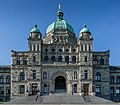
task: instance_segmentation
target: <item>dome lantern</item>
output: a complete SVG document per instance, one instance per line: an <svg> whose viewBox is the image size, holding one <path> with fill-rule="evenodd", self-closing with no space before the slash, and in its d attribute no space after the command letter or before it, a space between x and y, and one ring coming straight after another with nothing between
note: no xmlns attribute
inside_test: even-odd
<svg viewBox="0 0 120 105"><path fill-rule="evenodd" d="M61 31L61 29L66 30L72 33L74 33L74 31L71 25L66 22L63 18L64 13L61 11L61 7L59 3L59 5L58 12L56 13L57 17L56 21L55 21L51 24L49 25L46 31L46 33L48 33L52 31L53 30L59 29L58 30L60 29Z"/></svg>
<svg viewBox="0 0 120 105"><path fill-rule="evenodd" d="M30 32L35 33L40 33L40 31L37 27L37 24L35 24L34 27Z"/></svg>
<svg viewBox="0 0 120 105"><path fill-rule="evenodd" d="M81 33L87 32L85 33L91 33L87 27L86 28L86 24L85 25L84 23L83 28L80 32Z"/></svg>
<svg viewBox="0 0 120 105"><path fill-rule="evenodd" d="M61 5L59 3L59 8L57 13L56 13L58 21L59 20L63 20L63 16L64 14L61 10Z"/></svg>

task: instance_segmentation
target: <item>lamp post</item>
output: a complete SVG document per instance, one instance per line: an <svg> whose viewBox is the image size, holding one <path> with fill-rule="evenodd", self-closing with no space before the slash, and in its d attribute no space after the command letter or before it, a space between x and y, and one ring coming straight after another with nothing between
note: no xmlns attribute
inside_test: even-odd
<svg viewBox="0 0 120 105"><path fill-rule="evenodd" d="M73 96L73 83L71 86L72 90L71 88L72 94Z"/></svg>
<svg viewBox="0 0 120 105"><path fill-rule="evenodd" d="M93 95L95 95L95 86L94 83L92 89L93 87Z"/></svg>
<svg viewBox="0 0 120 105"><path fill-rule="evenodd" d="M48 96L49 94L49 89L50 85L48 83L47 87L48 85Z"/></svg>

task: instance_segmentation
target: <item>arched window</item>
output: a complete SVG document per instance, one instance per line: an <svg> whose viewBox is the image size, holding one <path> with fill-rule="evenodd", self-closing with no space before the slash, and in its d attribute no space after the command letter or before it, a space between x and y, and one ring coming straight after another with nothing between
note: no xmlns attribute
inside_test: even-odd
<svg viewBox="0 0 120 105"><path fill-rule="evenodd" d="M4 83L4 76L0 76L0 83Z"/></svg>
<svg viewBox="0 0 120 105"><path fill-rule="evenodd" d="M48 52L48 49L46 47L45 52Z"/></svg>
<svg viewBox="0 0 120 105"><path fill-rule="evenodd" d="M24 72L21 72L20 75L20 80L25 80L25 76Z"/></svg>
<svg viewBox="0 0 120 105"><path fill-rule="evenodd" d="M69 56L66 56L65 59L65 61L68 65L69 61Z"/></svg>
<svg viewBox="0 0 120 105"><path fill-rule="evenodd" d="M72 63L76 63L76 56L73 56L72 59Z"/></svg>
<svg viewBox="0 0 120 105"><path fill-rule="evenodd" d="M43 79L47 79L47 72L45 70L43 73Z"/></svg>
<svg viewBox="0 0 120 105"><path fill-rule="evenodd" d="M55 52L55 49L53 47L52 52Z"/></svg>
<svg viewBox="0 0 120 105"><path fill-rule="evenodd" d="M44 62L47 63L48 63L48 56L45 56L44 58Z"/></svg>
<svg viewBox="0 0 120 105"><path fill-rule="evenodd" d="M6 79L6 83L10 83L10 76L7 76Z"/></svg>
<svg viewBox="0 0 120 105"><path fill-rule="evenodd" d="M96 65L97 65L98 61L96 57L93 59L93 64Z"/></svg>
<svg viewBox="0 0 120 105"><path fill-rule="evenodd" d="M59 56L58 58L58 62L62 62L62 56Z"/></svg>
<svg viewBox="0 0 120 105"><path fill-rule="evenodd" d="M33 45L34 51L36 50L35 45Z"/></svg>
<svg viewBox="0 0 120 105"><path fill-rule="evenodd" d="M69 52L69 49L66 49L66 52Z"/></svg>
<svg viewBox="0 0 120 105"><path fill-rule="evenodd" d="M117 76L116 79L116 83L119 84L120 84L120 76Z"/></svg>
<svg viewBox="0 0 120 105"><path fill-rule="evenodd" d="M59 49L59 52L62 52L62 49Z"/></svg>
<svg viewBox="0 0 120 105"><path fill-rule="evenodd" d="M95 80L98 81L102 80L101 79L101 75L98 71L95 76Z"/></svg>
<svg viewBox="0 0 120 105"><path fill-rule="evenodd" d="M100 60L100 65L104 65L104 59L102 57Z"/></svg>
<svg viewBox="0 0 120 105"><path fill-rule="evenodd" d="M32 51L32 45L30 43L30 51Z"/></svg>
<svg viewBox="0 0 120 105"><path fill-rule="evenodd" d="M20 65L20 58L18 58L16 64L19 65Z"/></svg>
<svg viewBox="0 0 120 105"><path fill-rule="evenodd" d="M52 56L51 59L52 62L55 62L56 60L55 56Z"/></svg>
<svg viewBox="0 0 120 105"><path fill-rule="evenodd" d="M26 65L27 65L27 59L25 57L23 60L23 64Z"/></svg>
<svg viewBox="0 0 120 105"><path fill-rule="evenodd" d="M74 79L77 79L77 71L74 71Z"/></svg>
<svg viewBox="0 0 120 105"><path fill-rule="evenodd" d="M114 76L110 76L110 83L112 83L113 85L114 81Z"/></svg>
<svg viewBox="0 0 120 105"><path fill-rule="evenodd" d="M83 51L83 45L81 45L81 51Z"/></svg>
<svg viewBox="0 0 120 105"><path fill-rule="evenodd" d="M89 44L89 51L91 51L91 46Z"/></svg>
<svg viewBox="0 0 120 105"><path fill-rule="evenodd" d="M71 50L74 52L77 50L75 49Z"/></svg>
<svg viewBox="0 0 120 105"><path fill-rule="evenodd" d="M101 86L100 85L96 85L95 89L96 95L101 93Z"/></svg>

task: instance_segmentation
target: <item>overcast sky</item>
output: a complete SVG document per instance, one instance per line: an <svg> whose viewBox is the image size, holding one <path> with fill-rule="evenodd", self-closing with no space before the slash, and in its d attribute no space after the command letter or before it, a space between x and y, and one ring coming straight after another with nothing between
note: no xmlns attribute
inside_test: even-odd
<svg viewBox="0 0 120 105"><path fill-rule="evenodd" d="M103 51L110 50L110 64L113 65L120 65L120 0L0 0L0 65L10 65L11 63L11 50L20 51L26 51L28 46L27 45L27 39L29 35L30 31L34 26L34 24L37 24L40 31L41 31L42 35L43 36L44 36L47 28L50 24L56 20L56 13L58 10L58 5L60 2L62 10L64 13L64 19L70 24L71 24L74 29L75 33L78 38L79 34L79 33L85 23L91 32L94 39L93 44L93 50L96 51Z"/></svg>

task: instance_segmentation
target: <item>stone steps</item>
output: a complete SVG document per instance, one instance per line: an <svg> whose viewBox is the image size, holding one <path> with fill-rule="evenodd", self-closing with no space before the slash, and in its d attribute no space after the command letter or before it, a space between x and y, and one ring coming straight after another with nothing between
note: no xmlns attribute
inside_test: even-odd
<svg viewBox="0 0 120 105"><path fill-rule="evenodd" d="M110 101L99 97L93 96L86 96L72 95L65 93L54 93L50 95L40 96L38 98L36 102L35 99L36 96L29 96L23 97L16 99L12 100L9 102L7 103L10 104L94 104L92 103L97 104L109 104L114 103Z"/></svg>

